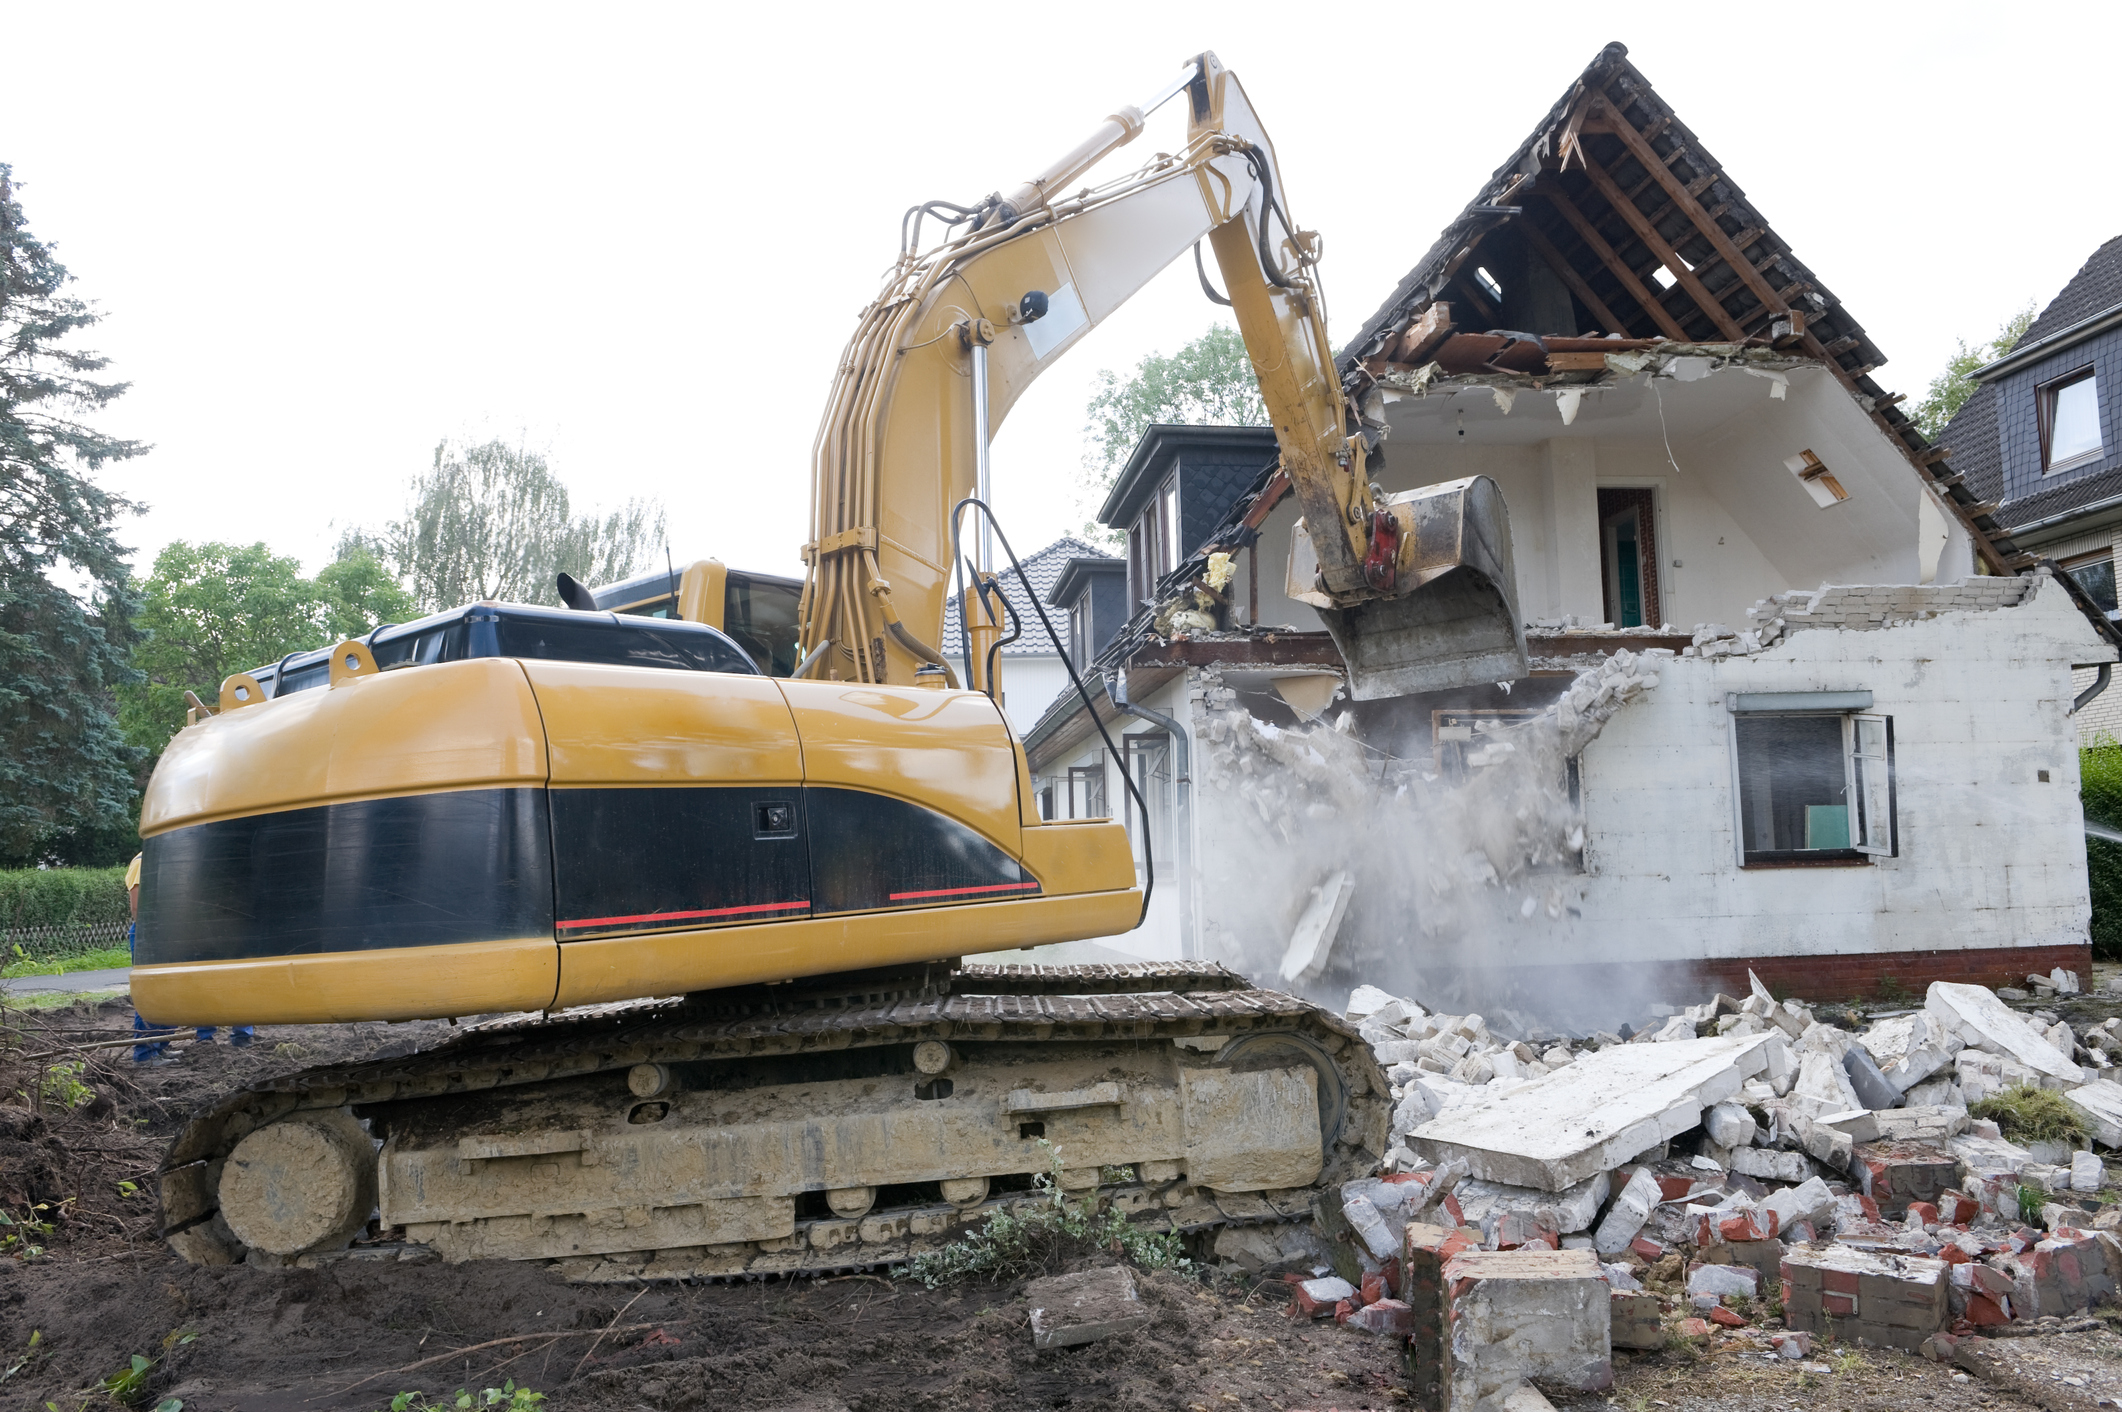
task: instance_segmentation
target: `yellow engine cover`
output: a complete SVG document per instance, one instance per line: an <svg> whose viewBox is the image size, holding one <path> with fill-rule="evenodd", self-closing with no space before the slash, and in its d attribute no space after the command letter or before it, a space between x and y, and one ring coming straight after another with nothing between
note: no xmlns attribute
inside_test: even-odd
<svg viewBox="0 0 2122 1412"><path fill-rule="evenodd" d="M294 1023L467 1015L666 995L1116 934L1137 924L1141 903L1124 831L1113 822L1027 823L1028 774L999 709L983 694L491 656L360 676L222 713L180 732L160 761L143 806L144 864L132 993L144 1017L165 1024Z"/></svg>

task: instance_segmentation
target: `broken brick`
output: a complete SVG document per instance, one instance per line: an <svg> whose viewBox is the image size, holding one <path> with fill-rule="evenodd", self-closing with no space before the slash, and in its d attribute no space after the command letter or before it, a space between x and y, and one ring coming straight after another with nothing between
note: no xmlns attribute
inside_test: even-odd
<svg viewBox="0 0 2122 1412"><path fill-rule="evenodd" d="M1387 1298L1376 1301L1351 1314L1344 1322L1347 1327L1375 1334L1406 1337L1414 1331L1414 1315L1410 1307L1400 1300Z"/></svg>
<svg viewBox="0 0 2122 1412"><path fill-rule="evenodd" d="M1707 1318L1712 1322L1728 1328L1742 1328L1748 1326L1749 1321L1732 1310L1720 1305L1707 1310Z"/></svg>
<svg viewBox="0 0 2122 1412"><path fill-rule="evenodd" d="M1925 1143L1909 1141L1859 1144L1855 1150L1855 1168L1864 1194L1870 1197L1883 1217L1901 1218L1912 1201L1934 1205L1948 1191L1954 1189L1959 1181L1959 1160L1947 1149Z"/></svg>
<svg viewBox="0 0 2122 1412"><path fill-rule="evenodd" d="M1872 1343L1915 1351L1924 1339L1946 1326L1951 1267L1941 1260L1862 1251L1846 1246L1832 1246L1820 1249L1793 1249L1786 1254L1781 1267L1786 1322L1790 1327L1842 1340L1869 1339Z"/></svg>

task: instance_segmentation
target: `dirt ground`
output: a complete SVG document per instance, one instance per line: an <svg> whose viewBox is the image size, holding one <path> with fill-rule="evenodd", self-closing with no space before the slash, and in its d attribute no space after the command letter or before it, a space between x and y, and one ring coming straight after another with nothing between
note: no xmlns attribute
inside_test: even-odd
<svg viewBox="0 0 2122 1412"><path fill-rule="evenodd" d="M1219 1412L1229 1409L1407 1409L1397 1351L1385 1341L1328 1324L1292 1325L1279 1286L1165 1273L1139 1277L1153 1322L1134 1334L1076 1349L1034 1352L1021 1280L934 1289L873 1276L731 1285L567 1286L541 1267L349 1259L316 1270L186 1266L156 1239L151 1173L163 1144L193 1109L251 1076L430 1043L447 1031L440 1023L261 1029L253 1047L188 1043L169 1067L136 1068L121 1049L103 1051L81 1075L94 1097L37 1113L24 1105L48 1059L25 1066L21 1058L124 1033L131 1012L119 1001L29 1015L8 1011L0 1078L0 1209L20 1224L0 1230L19 1239L0 1256L0 1408L107 1408L118 1404L96 1386L140 1356L153 1362L134 1405L152 1408L173 1397L193 1412L370 1412L411 1389L434 1395L517 1383L545 1394L545 1409L763 1409L767 1412L891 1412L1073 1407ZM1616 1387L1599 1397L1553 1393L1557 1406L1681 1409L1789 1408L1817 1412L2114 1407L2122 1393L2122 1338L2107 1332L1994 1342L1981 1377L1898 1353L1825 1351L1809 1366L1767 1360L1743 1330L1707 1350L1616 1356Z"/></svg>

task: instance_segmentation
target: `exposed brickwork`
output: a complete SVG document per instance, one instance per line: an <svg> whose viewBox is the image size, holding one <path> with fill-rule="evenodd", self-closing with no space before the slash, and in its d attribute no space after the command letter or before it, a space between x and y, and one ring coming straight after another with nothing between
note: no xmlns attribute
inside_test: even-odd
<svg viewBox="0 0 2122 1412"><path fill-rule="evenodd" d="M2020 984L2032 973L2045 973L2059 966L2088 978L2091 973L2091 949L2089 943L2048 946L1890 952L1824 956L1775 956L1694 962L1694 972L1701 980L1715 980L1723 990L1744 995L1749 968L1777 993L1821 999L1876 997L1889 977L1900 989L1919 995L1934 981L1955 981L1997 987Z"/></svg>
<svg viewBox="0 0 2122 1412"><path fill-rule="evenodd" d="M1990 611L2020 605L2038 581L2031 576L1977 577L1949 584L1911 585L1827 585L1816 590L1787 592L1762 601L1747 613L1750 620L1764 628L1780 619L1783 632L1812 628L1876 629L1898 623L1920 621L1957 611Z"/></svg>

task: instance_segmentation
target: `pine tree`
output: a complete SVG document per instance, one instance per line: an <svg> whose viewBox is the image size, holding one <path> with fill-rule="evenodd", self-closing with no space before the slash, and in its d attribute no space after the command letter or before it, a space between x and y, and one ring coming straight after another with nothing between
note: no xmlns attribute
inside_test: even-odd
<svg viewBox="0 0 2122 1412"><path fill-rule="evenodd" d="M73 276L26 227L8 165L0 162L0 865L75 856L88 838L129 835L139 753L124 742L114 715L113 690L134 676L128 662L134 606L124 554L112 531L117 516L140 508L96 485L90 475L107 464L142 454L147 446L102 435L82 420L122 395L128 384L98 380L109 360L65 345L101 317L88 303L63 293Z"/></svg>

